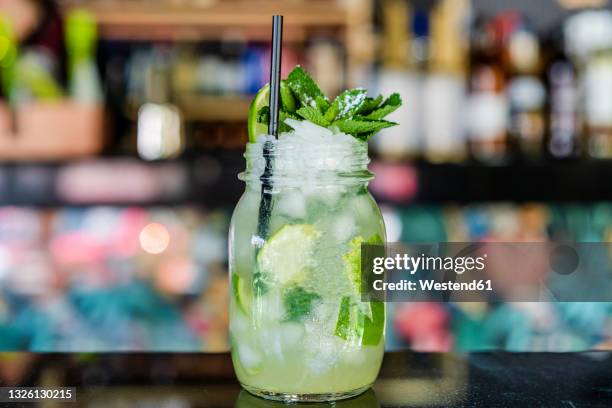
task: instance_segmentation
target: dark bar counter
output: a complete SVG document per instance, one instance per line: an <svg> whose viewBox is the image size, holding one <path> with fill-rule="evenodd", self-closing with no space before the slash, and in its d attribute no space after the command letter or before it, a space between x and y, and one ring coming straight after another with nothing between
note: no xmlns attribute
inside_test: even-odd
<svg viewBox="0 0 612 408"><path fill-rule="evenodd" d="M566 407L571 408L612 406L612 352L564 353L435 353L389 352L385 356L381 374L371 390L356 398L332 404L309 404L305 406L360 407ZM157 407L172 408L201 407L278 407L284 404L262 400L242 391L234 376L229 354L139 353L113 354L58 354L2 353L0 357L0 387L76 387L76 403L44 401L38 407ZM2 407L20 406L22 404L1 403Z"/></svg>

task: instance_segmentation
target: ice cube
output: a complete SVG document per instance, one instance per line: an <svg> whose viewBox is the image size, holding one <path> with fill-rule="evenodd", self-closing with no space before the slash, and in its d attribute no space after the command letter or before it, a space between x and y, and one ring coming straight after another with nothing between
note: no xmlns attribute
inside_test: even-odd
<svg viewBox="0 0 612 408"><path fill-rule="evenodd" d="M254 318L261 322L267 323L268 322L278 322L284 317L284 308L281 297L276 291L270 291L264 295L254 299Z"/></svg>
<svg viewBox="0 0 612 408"><path fill-rule="evenodd" d="M365 355L365 351L359 346L355 347L349 346L343 349L342 354L342 360L348 364L353 365L360 366L364 364L366 356Z"/></svg>
<svg viewBox="0 0 612 408"><path fill-rule="evenodd" d="M306 205L305 200L303 195L300 191L296 189L292 189L280 197L277 203L277 210L282 214L295 219L303 219L306 215Z"/></svg>
<svg viewBox="0 0 612 408"><path fill-rule="evenodd" d="M308 368L313 372L317 374L324 373L333 367L337 362L341 354L342 348L336 340L337 337L332 334L327 333L319 324L315 326L310 326L306 328L306 333L303 339L304 346L306 350L305 362Z"/></svg>
<svg viewBox="0 0 612 408"><path fill-rule="evenodd" d="M279 328L280 324L276 323L273 323L261 328L258 332L259 334L259 343L267 358L274 357L280 360L284 360L282 337L282 333Z"/></svg>
<svg viewBox="0 0 612 408"><path fill-rule="evenodd" d="M356 223L354 218L350 214L346 213L339 216L335 219L332 229L334 236L337 241L343 242L347 241L353 237L355 233L356 227Z"/></svg>
<svg viewBox="0 0 612 408"><path fill-rule="evenodd" d="M293 136L297 136L302 138L306 138L310 139L315 138L329 137L333 135L332 131L324 127L320 126L308 121L300 121L292 119L286 119L285 123L292 127L294 129Z"/></svg>
<svg viewBox="0 0 612 408"><path fill-rule="evenodd" d="M279 331L279 334L283 349L285 352L292 349L295 349L300 342L304 335L304 325L297 323L288 322L282 324Z"/></svg>
<svg viewBox="0 0 612 408"><path fill-rule="evenodd" d="M317 209L318 212L321 205L332 209L338 205L345 192L344 186L322 186L309 183L304 183L301 188L303 195L308 202L307 206L311 209Z"/></svg>
<svg viewBox="0 0 612 408"><path fill-rule="evenodd" d="M337 302L321 302L313 309L312 320L305 322L304 327L304 334L302 338L303 346L306 351L305 362L309 369L316 374L321 374L329 370L338 361L344 342L338 342L339 338L334 333L335 326L337 318Z"/></svg>
<svg viewBox="0 0 612 408"><path fill-rule="evenodd" d="M230 321L230 328L231 332L235 335L239 335L249 329L250 323L248 319L244 314L240 312L232 313Z"/></svg>
<svg viewBox="0 0 612 408"><path fill-rule="evenodd" d="M238 352L238 356L241 363L247 370L251 370L256 368L263 363L263 355L259 352L251 345L247 343L243 342L239 342L237 346Z"/></svg>
<svg viewBox="0 0 612 408"><path fill-rule="evenodd" d="M332 208L336 206L339 202L345 192L345 188L343 186L339 186L328 186L318 189L318 194L320 199L328 206Z"/></svg>

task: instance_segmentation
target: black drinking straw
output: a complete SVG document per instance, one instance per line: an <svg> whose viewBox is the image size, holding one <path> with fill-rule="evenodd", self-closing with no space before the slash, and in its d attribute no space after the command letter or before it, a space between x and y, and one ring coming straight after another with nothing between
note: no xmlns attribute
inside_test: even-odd
<svg viewBox="0 0 612 408"><path fill-rule="evenodd" d="M270 75L270 90L269 107L270 113L268 127L268 134L278 138L280 81L281 58L282 44L283 16L274 14L273 19L271 64ZM271 153L272 145L272 141L266 141L263 147L263 154L265 161L265 169L260 179L262 183L261 198L258 219L257 235L261 238L265 239L267 238L272 207L272 177L273 158Z"/></svg>

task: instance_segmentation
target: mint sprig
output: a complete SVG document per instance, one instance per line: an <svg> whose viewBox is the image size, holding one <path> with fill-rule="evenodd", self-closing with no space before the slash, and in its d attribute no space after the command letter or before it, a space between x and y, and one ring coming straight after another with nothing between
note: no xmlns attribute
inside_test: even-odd
<svg viewBox="0 0 612 408"><path fill-rule="evenodd" d="M316 107L318 98L325 100L327 99L316 83L300 66L296 66L289 74L286 81L289 87L303 107L304 106Z"/></svg>
<svg viewBox="0 0 612 408"><path fill-rule="evenodd" d="M383 96L379 95L375 98L369 97L366 90L359 88L344 91L331 102L324 94L316 83L302 67L298 66L289 73L287 80L281 81L281 91L280 132L291 130L290 126L284 123L284 119L291 118L309 121L323 127L337 129L358 139L365 141L382 129L397 125L398 124L383 119L401 106L402 102L400 95L395 92L383 101ZM258 123L266 123L269 118L269 109L263 108L258 113L257 119Z"/></svg>
<svg viewBox="0 0 612 408"><path fill-rule="evenodd" d="M358 112L365 102L367 97L367 91L358 87L357 89L347 90L338 95L332 104L332 108L334 108L335 117L331 120L338 120L352 117L354 115Z"/></svg>
<svg viewBox="0 0 612 408"><path fill-rule="evenodd" d="M379 108L376 108L369 113L364 116L368 119L381 119L393 112L400 107L402 103L400 95L398 93L394 93L386 99Z"/></svg>
<svg viewBox="0 0 612 408"><path fill-rule="evenodd" d="M372 120L365 118L356 117L355 119L346 119L334 122L331 126L335 126L344 133L352 135L362 140L367 140L374 134L385 128L391 127L397 125L397 123L392 122L380 119Z"/></svg>
<svg viewBox="0 0 612 408"><path fill-rule="evenodd" d="M381 103L383 100L383 95L379 95L375 98L367 97L366 99L357 113L360 114L367 114L371 112L377 108Z"/></svg>
<svg viewBox="0 0 612 408"><path fill-rule="evenodd" d="M283 295L283 303L285 310L285 321L300 321L310 313L313 306L313 303L321 298L317 293L307 291L299 286L295 286L286 290Z"/></svg>
<svg viewBox="0 0 612 408"><path fill-rule="evenodd" d="M330 125L330 121L319 111L319 109L308 106L303 106L298 109L296 113L304 119L312 122L320 126L326 127Z"/></svg>

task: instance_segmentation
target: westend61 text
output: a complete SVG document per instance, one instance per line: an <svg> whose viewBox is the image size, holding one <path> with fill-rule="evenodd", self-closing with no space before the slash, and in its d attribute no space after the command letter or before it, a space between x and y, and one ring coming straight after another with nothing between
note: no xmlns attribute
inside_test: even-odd
<svg viewBox="0 0 612 408"><path fill-rule="evenodd" d="M444 282L438 282L434 280L426 280L422 279L415 282L403 279L398 282L385 282L382 280L373 280L373 289L377 291L433 291L493 291L491 280L475 280L468 282L454 282L450 281Z"/></svg>

